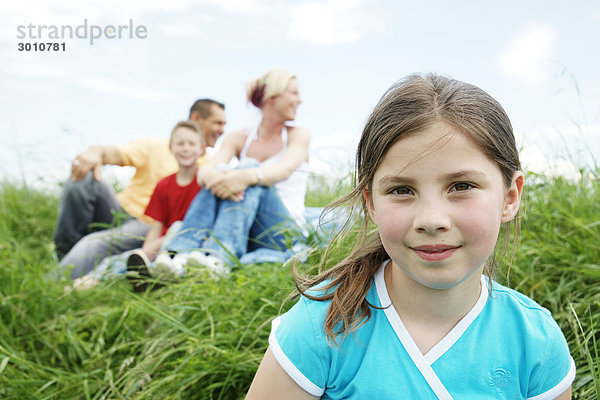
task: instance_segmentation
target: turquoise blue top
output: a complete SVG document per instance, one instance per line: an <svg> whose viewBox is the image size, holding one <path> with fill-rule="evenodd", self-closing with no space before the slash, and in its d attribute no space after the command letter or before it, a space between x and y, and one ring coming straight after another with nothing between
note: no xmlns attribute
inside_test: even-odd
<svg viewBox="0 0 600 400"><path fill-rule="evenodd" d="M303 297L287 313L274 320L269 342L276 359L291 378L310 394L326 399L495 399L553 399L570 387L575 377L575 366L562 332L547 310L522 294L494 282L490 297L487 278L483 277L481 295L473 308L440 342L424 355L420 352L391 303L383 275L386 261L376 274L367 298L372 305L385 307L385 310L372 309L372 317L354 333L343 338L339 348L328 345L324 329L324 319L329 302L312 301Z"/></svg>

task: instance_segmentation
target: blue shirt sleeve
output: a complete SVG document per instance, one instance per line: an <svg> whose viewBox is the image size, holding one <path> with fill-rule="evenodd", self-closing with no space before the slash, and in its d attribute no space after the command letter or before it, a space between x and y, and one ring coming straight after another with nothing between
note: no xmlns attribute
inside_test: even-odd
<svg viewBox="0 0 600 400"><path fill-rule="evenodd" d="M270 347L275 357L281 366L296 383L313 396L321 396L324 392L327 381L331 356L324 330L324 318L329 302L317 302L301 297L299 301L286 313L273 321L269 342Z"/></svg>
<svg viewBox="0 0 600 400"><path fill-rule="evenodd" d="M567 342L559 326L548 313L547 318L538 328L545 343L544 354L540 358L539 362L532 370L528 398L533 400L554 399L570 387L575 377L575 365L570 353Z"/></svg>

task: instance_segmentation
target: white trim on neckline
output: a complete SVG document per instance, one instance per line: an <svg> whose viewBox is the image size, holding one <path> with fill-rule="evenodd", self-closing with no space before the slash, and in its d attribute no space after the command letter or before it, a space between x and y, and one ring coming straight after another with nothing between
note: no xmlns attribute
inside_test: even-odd
<svg viewBox="0 0 600 400"><path fill-rule="evenodd" d="M446 336L424 355L421 352L405 327L398 313L392 305L385 281L385 267L390 260L384 261L375 276L375 284L380 303L388 320L400 341L412 360L436 395L441 400L452 400L452 397L447 390L431 366L435 361L451 348L454 343L458 340L483 309L486 303L488 295L487 282L484 276L481 277L481 293L476 303L473 307L457 324Z"/></svg>
<svg viewBox="0 0 600 400"><path fill-rule="evenodd" d="M431 365L451 348L458 339L460 339L467 329L482 311L486 304L488 297L488 286L486 278L482 274L481 279L481 290L480 295L476 303L473 307L454 327L445 337L428 351L424 356L428 363Z"/></svg>

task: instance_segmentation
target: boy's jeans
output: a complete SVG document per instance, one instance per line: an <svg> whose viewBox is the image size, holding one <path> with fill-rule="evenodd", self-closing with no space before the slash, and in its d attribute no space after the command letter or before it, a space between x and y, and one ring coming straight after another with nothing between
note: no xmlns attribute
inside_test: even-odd
<svg viewBox="0 0 600 400"><path fill-rule="evenodd" d="M196 249L211 253L225 260L229 260L233 256L239 258L248 252L264 247L280 251L284 251L291 246L299 232L297 225L293 221L274 188L259 186L249 186L245 192L244 199L239 202L219 199L208 190L202 189L196 196L188 209L178 234L169 245L168 249L172 251L190 251ZM249 168L258 164L245 163L243 168Z"/></svg>

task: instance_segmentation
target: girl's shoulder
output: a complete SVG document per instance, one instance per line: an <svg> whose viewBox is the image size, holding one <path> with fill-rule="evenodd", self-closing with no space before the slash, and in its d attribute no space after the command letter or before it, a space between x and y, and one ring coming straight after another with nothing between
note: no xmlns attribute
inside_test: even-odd
<svg viewBox="0 0 600 400"><path fill-rule="evenodd" d="M531 298L515 290L494 281L491 286L490 299L492 300L492 304L502 308L512 309L517 312L534 317L536 316L543 319L548 319L552 320L551 312Z"/></svg>
<svg viewBox="0 0 600 400"><path fill-rule="evenodd" d="M479 327L486 330L493 339L488 343L504 343L508 345L503 347L505 356L525 360L530 391L536 394L547 392L547 398L553 398L564 391L569 387L575 377L575 367L568 344L561 329L548 310L526 295L493 281L489 298ZM497 354L495 358L501 358L503 354Z"/></svg>
<svg viewBox="0 0 600 400"><path fill-rule="evenodd" d="M355 335L345 335L341 334L335 337L339 341L340 347L335 346L327 337L324 327L328 309L331 303L330 299L318 300L310 297L321 297L335 291L336 287L325 288L332 281L325 281L305 291L307 296L302 295L290 310L273 320L269 343L276 359L292 379L307 391L315 396L322 396L333 360L348 351L356 349L355 355L365 351L365 341L361 342L357 340L345 340L345 338L355 339ZM372 286L368 296L374 291Z"/></svg>
<svg viewBox="0 0 600 400"><path fill-rule="evenodd" d="M567 343L561 329L552 316L551 312L527 296L493 281L492 289L484 313L486 320L485 325L489 330L500 332L506 337L513 337L531 352L539 351L539 355L561 352L567 357L569 352Z"/></svg>

